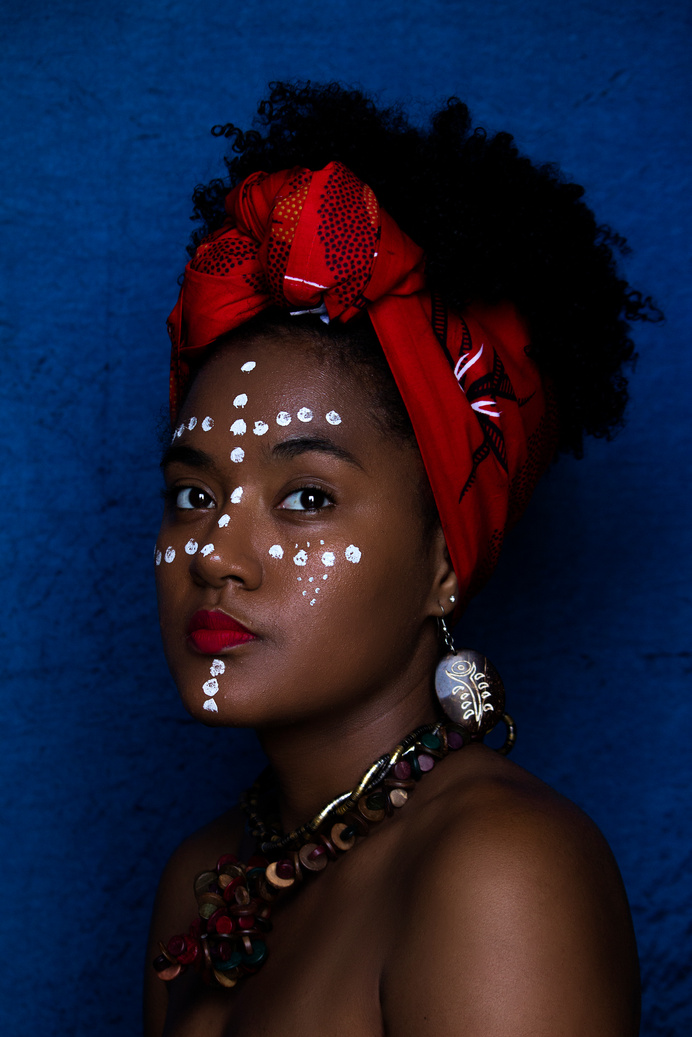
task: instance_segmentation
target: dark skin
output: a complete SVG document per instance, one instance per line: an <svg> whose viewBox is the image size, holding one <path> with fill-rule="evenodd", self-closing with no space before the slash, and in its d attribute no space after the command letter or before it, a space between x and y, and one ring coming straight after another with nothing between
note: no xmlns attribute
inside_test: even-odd
<svg viewBox="0 0 692 1037"><path fill-rule="evenodd" d="M372 416L373 400L357 380L317 360L309 344L262 339L227 346L209 361L196 380L179 419L187 427L175 440L164 471L170 494L157 547L175 549L175 558L156 567L165 652L187 709L206 723L255 727L280 781L282 822L287 830L311 817L329 799L353 785L371 762L419 724L436 719L431 680L439 653L435 621L460 593L440 528L426 537L419 505L422 468L416 445L386 434ZM269 960L257 974L231 991L206 988L192 970L166 985L147 968L146 1037L252 1037L314 1033L362 1037L460 1034L464 1037L632 1037L638 1032L638 976L636 952L627 903L615 862L599 831L578 809L521 769L479 745L451 755L422 780L408 804L325 872L275 907ZM158 941L186 930L196 911L191 879L227 852L251 853L239 814L233 810L187 840L172 857L163 875L152 922L149 961L158 954ZM202 687L218 654L200 653L186 638L187 622L198 609L222 609L258 636L224 652L215 712L205 709ZM245 435L228 431L240 416L247 424ZM213 549L186 554L189 540ZM242 443L244 458L234 463L229 453ZM276 424L281 410L293 415L290 425ZM300 408L312 410L311 421L297 420ZM259 420L269 426L261 436L251 432ZM361 558L349 562L347 549L355 545ZM241 502L231 504L231 493L242 485ZM342 418L337 425L324 419L333 410ZM303 567L293 561L302 549L308 557ZM201 428L204 416L214 417L212 430ZM279 544L283 558L268 552Z"/></svg>

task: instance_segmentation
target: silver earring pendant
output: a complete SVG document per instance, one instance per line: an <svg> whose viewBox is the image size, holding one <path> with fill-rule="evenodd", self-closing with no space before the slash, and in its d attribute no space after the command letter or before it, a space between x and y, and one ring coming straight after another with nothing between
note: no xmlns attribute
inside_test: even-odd
<svg viewBox="0 0 692 1037"><path fill-rule="evenodd" d="M439 621L441 634L448 652L439 662L435 674L435 690L442 709L452 722L466 732L471 740L478 741L502 719L507 727L507 739L499 752L505 754L509 752L516 738L516 728L510 716L504 712L505 696L503 683L498 672L484 654L470 649L456 650L443 616Z"/></svg>

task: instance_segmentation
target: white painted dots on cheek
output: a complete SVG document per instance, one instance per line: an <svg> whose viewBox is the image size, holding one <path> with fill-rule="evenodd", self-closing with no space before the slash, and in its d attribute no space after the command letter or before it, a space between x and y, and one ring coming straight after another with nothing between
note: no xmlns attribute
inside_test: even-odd
<svg viewBox="0 0 692 1037"><path fill-rule="evenodd" d="M170 545L166 550L165 555L165 561L168 563L172 563L175 558L176 554L175 549Z"/></svg>
<svg viewBox="0 0 692 1037"><path fill-rule="evenodd" d="M225 672L225 663L220 659L214 659L210 668L210 679L204 682L202 689L206 698L202 708L211 712L218 712L218 707L214 699L219 690L219 686L217 678Z"/></svg>
<svg viewBox="0 0 692 1037"><path fill-rule="evenodd" d="M231 461L235 463L240 463L243 461L245 454L242 448L239 447L232 450L230 456Z"/></svg>
<svg viewBox="0 0 692 1037"><path fill-rule="evenodd" d="M202 422L201 427L203 431L207 432L211 430L214 426L214 420L210 416L206 416Z"/></svg>
<svg viewBox="0 0 692 1037"><path fill-rule="evenodd" d="M233 403L234 408L244 408L248 401L248 397L246 393L241 393L234 398Z"/></svg>
<svg viewBox="0 0 692 1037"><path fill-rule="evenodd" d="M155 554L155 562L156 566L160 566L162 559L162 552L158 549L156 549Z"/></svg>
<svg viewBox="0 0 692 1037"><path fill-rule="evenodd" d="M234 436L244 435L247 429L246 422L242 419L238 419L234 421L230 429Z"/></svg>
<svg viewBox="0 0 692 1037"><path fill-rule="evenodd" d="M233 504L237 504L241 501L243 494L243 487L239 486L233 490L230 499Z"/></svg>
<svg viewBox="0 0 692 1037"><path fill-rule="evenodd" d="M241 371L247 373L253 370L256 366L256 361L248 361L241 366Z"/></svg>
<svg viewBox="0 0 692 1037"><path fill-rule="evenodd" d="M224 514L219 518L218 523L219 528L223 528L229 524L230 518L229 514Z"/></svg>
<svg viewBox="0 0 692 1037"><path fill-rule="evenodd" d="M362 554L359 548L352 544L346 548L344 555L347 561L354 563L359 563L361 559Z"/></svg>
<svg viewBox="0 0 692 1037"><path fill-rule="evenodd" d="M206 557L214 551L214 543L208 543L201 549L200 554Z"/></svg>
<svg viewBox="0 0 692 1037"><path fill-rule="evenodd" d="M255 422L253 431L255 435L260 436L264 435L268 431L269 425L263 421L259 420Z"/></svg>
<svg viewBox="0 0 692 1037"><path fill-rule="evenodd" d="M282 549L281 545L275 544L270 547L268 551L270 556L276 559L282 559L284 554L283 547Z"/></svg>
<svg viewBox="0 0 692 1037"><path fill-rule="evenodd" d="M198 543L194 539L190 539L185 546L185 552L189 555L193 555L197 552L198 548Z"/></svg>

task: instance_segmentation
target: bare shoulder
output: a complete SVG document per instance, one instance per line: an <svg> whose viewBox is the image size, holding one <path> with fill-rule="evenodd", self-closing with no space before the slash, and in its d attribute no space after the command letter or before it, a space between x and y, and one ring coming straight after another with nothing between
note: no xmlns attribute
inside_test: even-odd
<svg viewBox="0 0 692 1037"><path fill-rule="evenodd" d="M184 840L172 854L163 871L156 895L150 928L145 969L144 1030L146 1037L158 1037L163 1031L167 1005L167 985L157 978L150 963L160 954L159 941L166 943L172 935L186 932L198 912L193 885L195 876L202 871L214 868L222 853L237 852L243 833L243 816L238 808L234 808L200 829Z"/></svg>
<svg viewBox="0 0 692 1037"><path fill-rule="evenodd" d="M407 871L406 932L398 932L383 983L383 1007L390 1029L403 1037L432 1033L440 1035L464 1032L465 1037L578 1036L597 1033L601 1037L634 1037L638 1031L638 965L630 914L619 871L607 843L595 824L577 807L526 772L480 747L462 752L420 817L418 847Z"/></svg>

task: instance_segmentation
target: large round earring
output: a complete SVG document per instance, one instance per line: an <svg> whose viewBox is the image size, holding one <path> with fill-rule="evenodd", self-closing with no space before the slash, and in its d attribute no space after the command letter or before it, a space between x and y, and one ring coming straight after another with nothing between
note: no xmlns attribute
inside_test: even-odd
<svg viewBox="0 0 692 1037"><path fill-rule="evenodd" d="M479 741L502 720L506 724L507 734L505 743L498 751L505 756L511 749L516 739L516 727L511 717L504 711L505 695L503 683L498 672L484 654L468 649L456 649L443 615L438 621L443 641L448 650L438 664L435 674L435 690L442 709L452 722L467 732L471 740Z"/></svg>

